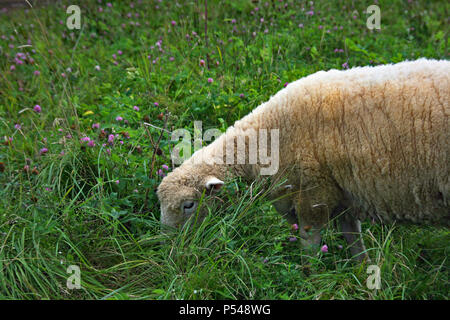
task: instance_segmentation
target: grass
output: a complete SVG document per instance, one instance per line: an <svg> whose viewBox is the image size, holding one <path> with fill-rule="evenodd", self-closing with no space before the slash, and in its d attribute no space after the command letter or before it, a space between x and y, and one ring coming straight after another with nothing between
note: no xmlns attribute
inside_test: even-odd
<svg viewBox="0 0 450 320"><path fill-rule="evenodd" d="M203 130L216 127L222 131L263 102L289 82L319 70L388 63L421 57L448 59L448 3L440 1L379 1L381 12L381 30L367 30L365 4L342 1L307 1L227 2L208 1L208 21L205 35L204 2L144 1L117 1L110 7L104 2L82 1L80 30L68 30L65 24L68 15L61 4L43 8L4 10L0 16L0 167L0 299L449 299L449 230L425 226L363 224L364 237L373 263L381 268L381 290L367 289L367 265L359 265L349 260L343 239L334 227L324 230L323 238L330 252L305 253L298 241L288 241L298 234L275 213L259 184L250 189L237 180L228 183L223 195L228 201L222 208L215 208L199 228L183 231L169 238L159 233L159 206L154 192L166 171L164 164L172 168L170 153L174 145L167 132L181 127L193 131L193 120L203 120ZM81 271L81 289L69 290L66 284L69 265L78 265ZM34 110L35 104L41 106L41 113Z"/></svg>

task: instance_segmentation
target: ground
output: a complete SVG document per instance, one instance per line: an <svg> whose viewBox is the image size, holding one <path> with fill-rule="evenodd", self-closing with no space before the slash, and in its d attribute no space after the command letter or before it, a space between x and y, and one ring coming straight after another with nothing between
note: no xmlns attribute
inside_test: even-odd
<svg viewBox="0 0 450 320"><path fill-rule="evenodd" d="M249 190L240 180L223 189L226 205L209 216L199 229L190 234L185 230L173 238L164 238L159 231L159 205L154 191L164 175L173 168L169 155L174 145L168 132L184 127L193 133L193 120L203 120L203 127L224 130L292 81L320 70L390 63L422 57L448 59L448 3L444 1L374 1L380 8L380 29L368 29L367 3L348 1L242 1L221 3L217 1L80 1L80 28L68 29L77 19L65 10L72 2L64 1L45 7L22 9L0 8L0 299L360 299L449 299L449 230L427 226L363 224L363 233L373 264L380 268L381 289L368 289L368 266L349 261L343 238L333 226L324 231L322 244L328 247L313 254L303 251L298 240L298 231L278 216L258 186ZM80 289L70 289L77 281L70 265L80 269Z"/></svg>

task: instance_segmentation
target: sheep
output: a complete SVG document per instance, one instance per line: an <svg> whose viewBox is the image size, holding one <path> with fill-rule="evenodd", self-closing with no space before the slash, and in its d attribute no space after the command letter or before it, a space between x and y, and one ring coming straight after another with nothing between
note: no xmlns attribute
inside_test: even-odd
<svg viewBox="0 0 450 320"><path fill-rule="evenodd" d="M434 225L448 227L450 223L450 186L449 169L450 129L448 120L450 112L450 61L422 59L378 66L357 67L343 71L338 70L320 71L291 83L236 123L209 145L200 149L163 179L156 191L161 205L161 224L177 228L181 227L197 209L199 199L204 191L215 193L229 177L242 177L249 182L260 179L262 170L274 165L260 160L256 163L248 160L252 156L250 134L261 130L278 131L278 138L269 137L266 142L272 140L265 152L280 154L275 173L264 174L274 177L287 177L285 184L271 193L275 209L291 223L298 223L302 241L307 245L321 245L320 231L334 216L339 220L342 232L349 245L351 254L361 260L368 258L360 235L361 229L360 221L368 219L382 223L396 222ZM245 139L245 153L237 153L237 141L240 137ZM225 151L231 151L231 157L226 161ZM260 141L258 148L268 145Z"/></svg>

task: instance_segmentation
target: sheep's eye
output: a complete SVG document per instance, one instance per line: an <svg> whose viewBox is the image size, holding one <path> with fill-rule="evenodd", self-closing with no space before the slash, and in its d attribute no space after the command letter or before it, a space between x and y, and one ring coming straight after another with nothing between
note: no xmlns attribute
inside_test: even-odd
<svg viewBox="0 0 450 320"><path fill-rule="evenodd" d="M194 212L196 205L195 206L195 201L189 200L186 201L185 200L182 206L183 212L186 214L190 214Z"/></svg>

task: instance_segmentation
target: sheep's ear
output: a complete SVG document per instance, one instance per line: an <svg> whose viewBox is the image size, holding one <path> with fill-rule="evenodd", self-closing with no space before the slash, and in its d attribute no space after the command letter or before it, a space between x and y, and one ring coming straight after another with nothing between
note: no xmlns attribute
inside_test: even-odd
<svg viewBox="0 0 450 320"><path fill-rule="evenodd" d="M206 189L209 190L219 191L224 184L224 182L214 177L209 177L206 182L205 185Z"/></svg>

